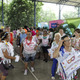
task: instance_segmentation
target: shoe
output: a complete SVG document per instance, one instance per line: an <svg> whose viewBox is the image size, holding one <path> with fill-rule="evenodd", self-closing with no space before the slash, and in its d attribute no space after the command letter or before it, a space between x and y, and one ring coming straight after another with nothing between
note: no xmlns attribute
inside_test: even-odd
<svg viewBox="0 0 80 80"><path fill-rule="evenodd" d="M37 58L40 59L40 56Z"/></svg>
<svg viewBox="0 0 80 80"><path fill-rule="evenodd" d="M18 47L20 47L19 45Z"/></svg>
<svg viewBox="0 0 80 80"><path fill-rule="evenodd" d="M52 76L51 79L54 80L55 80L55 77Z"/></svg>
<svg viewBox="0 0 80 80"><path fill-rule="evenodd" d="M14 67L11 63L9 66L9 69L14 69Z"/></svg>
<svg viewBox="0 0 80 80"><path fill-rule="evenodd" d="M31 67L31 71L34 72L35 71L33 67Z"/></svg>
<svg viewBox="0 0 80 80"><path fill-rule="evenodd" d="M48 59L45 59L45 62L48 62Z"/></svg>
<svg viewBox="0 0 80 80"><path fill-rule="evenodd" d="M46 59L43 59L44 62Z"/></svg>
<svg viewBox="0 0 80 80"><path fill-rule="evenodd" d="M27 70L25 70L24 73L24 75L27 75Z"/></svg>

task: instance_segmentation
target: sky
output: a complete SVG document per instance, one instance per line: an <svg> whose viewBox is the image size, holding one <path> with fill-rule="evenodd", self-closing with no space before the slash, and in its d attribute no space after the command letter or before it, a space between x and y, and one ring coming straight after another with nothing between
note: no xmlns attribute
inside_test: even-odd
<svg viewBox="0 0 80 80"><path fill-rule="evenodd" d="M49 9L53 11L56 15L57 19L59 15L59 5L58 4L48 3L43 3L44 5L43 4L42 8L44 11ZM62 18L62 14L65 12L71 12L69 11L77 12L76 8L74 6L70 6L62 5L61 8L61 16Z"/></svg>

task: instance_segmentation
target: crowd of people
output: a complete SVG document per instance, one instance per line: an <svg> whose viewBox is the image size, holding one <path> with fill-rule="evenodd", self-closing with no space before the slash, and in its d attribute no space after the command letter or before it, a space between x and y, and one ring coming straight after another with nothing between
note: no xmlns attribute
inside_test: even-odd
<svg viewBox="0 0 80 80"><path fill-rule="evenodd" d="M70 77L65 77L64 74L63 70L61 68L61 64L60 66L61 61L70 55L79 53L80 51L80 29L75 29L73 35L71 36L67 35L63 30L64 29L59 29L59 31L55 33L54 29L52 29L52 28L48 30L49 29L36 28L38 29L32 28L28 28L27 26L21 27L16 30L13 30L13 32L10 32L10 27L7 26L4 30L0 30L0 65L1 77L0 75L1 80L5 80L8 75L8 72L9 68L14 67L11 63L12 60L16 60L14 61L17 62L19 61L19 56L23 59L21 60L23 60L25 64L24 67L25 65L24 75L27 75L28 67L28 63L31 62L31 71L33 72L35 71L34 66L34 64L35 58L40 59L41 57L41 52L43 55L43 61L48 62L49 58L53 60L53 62L51 72L52 76L51 77L52 80L55 80L55 75L56 73L61 76L61 80L69 80L73 79L76 80L77 76L78 75L77 70L73 72L74 73L69 76ZM14 53L14 47L13 42L16 41L16 46L20 48L20 54L18 55L20 56L16 55Z"/></svg>

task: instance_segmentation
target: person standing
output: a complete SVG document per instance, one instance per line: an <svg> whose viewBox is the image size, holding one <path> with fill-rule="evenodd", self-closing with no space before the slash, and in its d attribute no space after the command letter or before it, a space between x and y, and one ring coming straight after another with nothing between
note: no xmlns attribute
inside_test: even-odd
<svg viewBox="0 0 80 80"><path fill-rule="evenodd" d="M59 32L61 35L62 38L65 34L63 30L64 29L59 29Z"/></svg>
<svg viewBox="0 0 80 80"><path fill-rule="evenodd" d="M47 62L48 60L48 50L46 49L50 48L50 45L49 40L50 40L49 36L47 32L47 30L43 30L43 34L41 38L42 42L42 44L41 44L44 56L44 60L43 61Z"/></svg>
<svg viewBox="0 0 80 80"><path fill-rule="evenodd" d="M52 78L51 76L52 80L56 79L55 78L55 75L57 67L58 60L56 59L58 58L53 58L53 54L54 52L57 48L59 44L60 39L61 41L61 37L60 33L55 33L54 40L52 43L52 45L50 49L48 49L50 58L53 59L53 63L51 72L52 74Z"/></svg>
<svg viewBox="0 0 80 80"><path fill-rule="evenodd" d="M9 36L7 32L2 32L0 35L1 40L2 42L0 42L0 56L2 59L2 61L0 63L0 70L3 74L1 78L1 80L5 80L8 75L8 73L7 69L9 66L8 65L11 58L11 60L15 60L15 62L18 62L19 60L19 56L16 55L15 57L9 55L9 48L8 44ZM2 41L2 40L3 40L4 41Z"/></svg>
<svg viewBox="0 0 80 80"><path fill-rule="evenodd" d="M25 68L24 75L27 75L27 70L29 61L31 61L31 71L34 72L34 62L36 53L36 49L37 47L36 43L33 39L32 34L29 30L27 33L27 37L26 38L21 45L21 55L20 53L21 57L23 57L21 56L25 57L25 61L24 59L25 63ZM22 52L22 48L23 50L23 55Z"/></svg>
<svg viewBox="0 0 80 80"><path fill-rule="evenodd" d="M80 51L80 35L79 37L80 30L79 29L75 29L74 33L75 37L73 38L72 45L75 49L76 51Z"/></svg>

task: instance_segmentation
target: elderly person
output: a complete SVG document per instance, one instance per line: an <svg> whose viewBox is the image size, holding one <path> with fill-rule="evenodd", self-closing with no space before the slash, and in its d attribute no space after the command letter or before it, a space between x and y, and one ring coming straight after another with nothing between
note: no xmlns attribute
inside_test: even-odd
<svg viewBox="0 0 80 80"><path fill-rule="evenodd" d="M54 40L52 43L51 49L47 50L49 51L49 56L52 58L53 58L52 72L52 79L55 79L55 74L57 66L57 64L58 62L56 58L54 58L53 57L53 54L55 50L58 46L59 44L60 39L61 41L61 37L60 33L55 33Z"/></svg>

